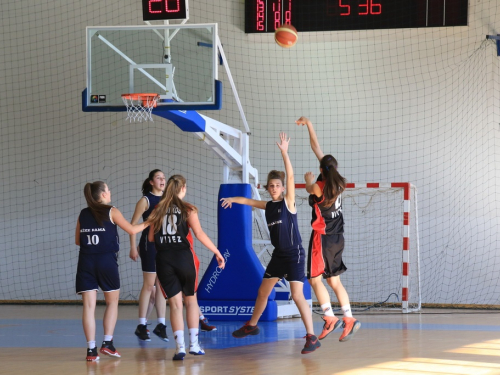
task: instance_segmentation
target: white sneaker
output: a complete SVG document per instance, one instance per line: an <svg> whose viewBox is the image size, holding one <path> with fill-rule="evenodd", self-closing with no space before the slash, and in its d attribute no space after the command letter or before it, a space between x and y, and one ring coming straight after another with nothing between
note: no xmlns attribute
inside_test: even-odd
<svg viewBox="0 0 500 375"><path fill-rule="evenodd" d="M176 351L174 355L173 360L183 360L186 354L185 347L186 346L177 344L177 346Z"/></svg>
<svg viewBox="0 0 500 375"><path fill-rule="evenodd" d="M189 353L195 355L204 355L205 353L203 349L200 346L198 342L194 343L191 343L190 346Z"/></svg>

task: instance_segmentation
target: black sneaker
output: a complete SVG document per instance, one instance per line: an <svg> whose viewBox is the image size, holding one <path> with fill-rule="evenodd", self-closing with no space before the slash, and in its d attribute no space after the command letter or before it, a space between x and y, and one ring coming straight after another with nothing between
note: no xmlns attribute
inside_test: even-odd
<svg viewBox="0 0 500 375"><path fill-rule="evenodd" d="M246 322L244 326L237 330L232 333L232 336L236 338L241 338L245 337L249 335L256 335L260 333L260 330L258 326L253 326L249 325L249 322Z"/></svg>
<svg viewBox="0 0 500 375"><path fill-rule="evenodd" d="M166 325L159 323L153 331L154 334L164 341L168 342L169 340L166 331Z"/></svg>
<svg viewBox="0 0 500 375"><path fill-rule="evenodd" d="M100 357L98 356L97 347L92 348L94 349L87 349L87 353L86 360L89 361L98 361Z"/></svg>
<svg viewBox="0 0 500 375"><path fill-rule="evenodd" d="M210 325L207 318L202 319L204 320L200 319L200 327L202 332L206 332L215 331L217 330L217 327L213 325Z"/></svg>
<svg viewBox="0 0 500 375"><path fill-rule="evenodd" d="M103 341L100 351L103 354L109 355L110 356L119 358L121 357L120 353L116 350L113 344L113 340L109 341Z"/></svg>
<svg viewBox="0 0 500 375"><path fill-rule="evenodd" d="M136 329L135 332L135 334L140 340L145 341L151 341L150 337L149 332L146 325L139 324Z"/></svg>
<svg viewBox="0 0 500 375"><path fill-rule="evenodd" d="M301 352L302 354L306 354L310 353L314 351L321 346L321 344L318 339L315 335L308 334L304 337L306 338L306 343L304 347Z"/></svg>

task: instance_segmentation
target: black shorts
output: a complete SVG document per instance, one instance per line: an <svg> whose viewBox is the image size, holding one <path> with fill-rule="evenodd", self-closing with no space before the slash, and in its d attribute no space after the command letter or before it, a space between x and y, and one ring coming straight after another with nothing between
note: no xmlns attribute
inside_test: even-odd
<svg viewBox="0 0 500 375"><path fill-rule="evenodd" d="M181 292L186 296L192 296L197 292L199 261L195 254L188 250L182 251L158 251L156 255L156 268L157 276L163 291L165 298L172 297Z"/></svg>
<svg viewBox="0 0 500 375"><path fill-rule="evenodd" d="M146 239L145 241L141 241L139 245L139 254L141 259L141 263L142 271L148 273L156 273L156 250L154 242L150 242Z"/></svg>
<svg viewBox="0 0 500 375"><path fill-rule="evenodd" d="M117 259L118 257L118 253L112 252L92 254L88 254L80 252L78 262L76 278L76 293L79 294L89 291L96 290L100 287L103 292L115 291L120 289L120 282Z"/></svg>
<svg viewBox="0 0 500 375"><path fill-rule="evenodd" d="M303 282L305 275L305 251L302 246L297 248L284 250L274 250L270 261L267 267L263 278L267 279L274 278L285 279L290 282L297 281Z"/></svg>
<svg viewBox="0 0 500 375"><path fill-rule="evenodd" d="M347 269L342 259L342 256L344 248L344 238L343 234L319 235L314 230L311 234L311 238L309 244L308 254L307 277L310 278L314 278L321 275L325 278L329 278L333 276L337 276L345 272Z"/></svg>

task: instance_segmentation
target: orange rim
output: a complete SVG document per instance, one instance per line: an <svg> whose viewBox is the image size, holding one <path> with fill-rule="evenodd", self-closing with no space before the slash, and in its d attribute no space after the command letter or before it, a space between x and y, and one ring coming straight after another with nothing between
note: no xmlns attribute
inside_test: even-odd
<svg viewBox="0 0 500 375"><path fill-rule="evenodd" d="M159 98L159 94L155 93L128 93L126 94L121 94L122 98L129 100L142 100L142 103L144 107L150 106L157 107L157 102L153 99L157 99Z"/></svg>

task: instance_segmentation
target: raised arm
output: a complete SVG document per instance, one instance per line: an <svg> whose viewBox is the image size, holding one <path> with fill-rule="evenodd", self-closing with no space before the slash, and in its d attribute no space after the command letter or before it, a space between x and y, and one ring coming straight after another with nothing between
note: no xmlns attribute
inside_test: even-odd
<svg viewBox="0 0 500 375"><path fill-rule="evenodd" d="M146 198L142 197L137 203L134 213L131 220L131 224L133 225L138 223L142 214L147 210L148 206L148 202ZM129 257L136 262L139 256L137 249L136 233L130 235L130 250Z"/></svg>
<svg viewBox="0 0 500 375"><path fill-rule="evenodd" d="M288 154L288 150L290 139L285 133L280 133L280 142L277 144L281 152L284 163L286 178L286 188L285 199L288 207L291 212L295 212L295 191L294 174L292 165Z"/></svg>
<svg viewBox="0 0 500 375"><path fill-rule="evenodd" d="M224 209L231 208L233 203L248 205L257 208L261 209L265 209L266 207L266 201L257 200L243 197L230 197L226 198L222 198L220 201L222 202L221 205Z"/></svg>
<svg viewBox="0 0 500 375"><path fill-rule="evenodd" d="M111 210L111 218L115 224L125 231L129 234L132 234L137 233L141 231L146 228L149 224L142 223L133 225L128 222L123 216L122 214L117 208L113 207Z"/></svg>
<svg viewBox="0 0 500 375"><path fill-rule="evenodd" d="M296 120L296 124L298 125L307 126L309 134L311 148L314 153L318 159L320 162L324 156L324 154L320 147L318 139L314 128L311 121L307 118L303 116Z"/></svg>
<svg viewBox="0 0 500 375"><path fill-rule="evenodd" d="M220 252L203 230L199 221L198 215L196 211L192 211L189 215L187 219L188 224L191 228L196 238L208 249L213 252L217 260L219 268L223 269L225 266L225 261Z"/></svg>

